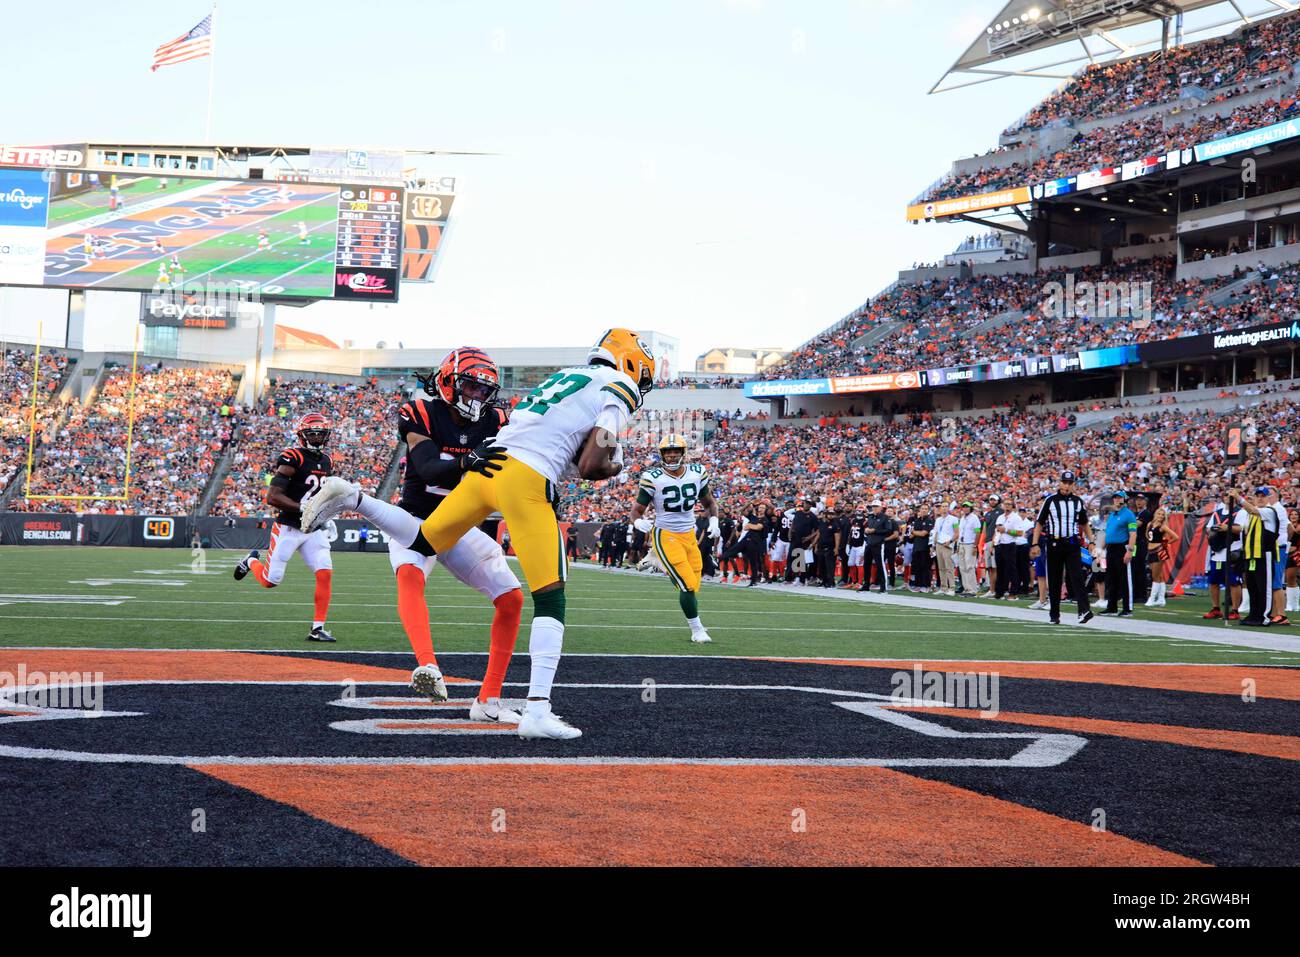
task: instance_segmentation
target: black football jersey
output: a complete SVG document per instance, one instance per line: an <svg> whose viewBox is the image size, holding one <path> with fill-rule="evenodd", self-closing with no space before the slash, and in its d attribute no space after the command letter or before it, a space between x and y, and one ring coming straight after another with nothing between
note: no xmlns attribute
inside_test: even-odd
<svg viewBox="0 0 1300 957"><path fill-rule="evenodd" d="M284 450L273 465L271 471L276 473L282 465L294 469L288 485L284 490L286 496L298 502L318 489L323 478L332 474L332 464L328 453L299 447ZM301 512L296 509L278 509L276 519L279 524L294 528L301 528Z"/></svg>
<svg viewBox="0 0 1300 957"><path fill-rule="evenodd" d="M437 400L413 399L400 407L398 431L402 444L406 446L408 434L424 435L439 446L441 459L451 460L471 451L485 440L496 435L507 420L506 412L498 407L488 407L478 422L460 422L448 404ZM440 485L427 485L408 461L398 506L419 518L426 518L460 481L461 474L457 473Z"/></svg>
<svg viewBox="0 0 1300 957"><path fill-rule="evenodd" d="M777 533L778 540L786 543L790 542L791 518L792 512L784 512L780 515L779 522Z"/></svg>
<svg viewBox="0 0 1300 957"><path fill-rule="evenodd" d="M849 542L849 546L854 548L863 546L865 541L865 519L855 519L850 522L848 536Z"/></svg>

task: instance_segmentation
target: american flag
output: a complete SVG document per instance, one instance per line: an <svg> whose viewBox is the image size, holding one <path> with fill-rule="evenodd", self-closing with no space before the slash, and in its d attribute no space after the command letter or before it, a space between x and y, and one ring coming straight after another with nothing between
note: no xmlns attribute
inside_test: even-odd
<svg viewBox="0 0 1300 957"><path fill-rule="evenodd" d="M173 40L159 46L155 51L151 71L155 71L162 67L212 55L212 17L210 13L188 32Z"/></svg>

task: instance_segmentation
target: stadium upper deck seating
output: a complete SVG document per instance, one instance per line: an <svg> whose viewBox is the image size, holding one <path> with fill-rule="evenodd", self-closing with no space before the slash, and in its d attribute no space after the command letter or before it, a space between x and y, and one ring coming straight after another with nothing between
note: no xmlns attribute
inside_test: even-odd
<svg viewBox="0 0 1300 957"><path fill-rule="evenodd" d="M1225 98L1243 87L1256 85L1289 70L1300 58L1300 15L1290 12L1246 27L1233 34L1122 61L1090 66L1065 87L1047 98L1006 132L1010 134L1040 128L1056 120L1098 119L1177 100L1185 86L1201 87L1215 99Z"/></svg>

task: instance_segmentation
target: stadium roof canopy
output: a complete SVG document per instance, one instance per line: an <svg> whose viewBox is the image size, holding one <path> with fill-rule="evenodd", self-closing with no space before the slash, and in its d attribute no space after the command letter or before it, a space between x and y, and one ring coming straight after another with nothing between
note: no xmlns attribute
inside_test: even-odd
<svg viewBox="0 0 1300 957"><path fill-rule="evenodd" d="M1009 0L929 92L936 93L1013 76L1069 79L1081 63L1105 62L1177 43L1169 28L1179 16L1206 10L1195 26L1183 31L1183 40L1222 34L1227 29L1298 9L1294 0ZM1140 40L1116 36L1118 32L1153 23L1163 24L1160 34ZM1100 51L1090 48L1086 41L1092 37L1101 40Z"/></svg>

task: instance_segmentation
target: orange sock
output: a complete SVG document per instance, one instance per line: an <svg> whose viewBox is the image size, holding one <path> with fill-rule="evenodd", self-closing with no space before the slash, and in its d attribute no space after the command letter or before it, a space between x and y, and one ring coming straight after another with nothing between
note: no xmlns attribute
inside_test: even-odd
<svg viewBox="0 0 1300 957"><path fill-rule="evenodd" d="M249 564L250 571L261 585L267 588L272 588L276 585L268 579L264 563L258 559L253 559Z"/></svg>
<svg viewBox="0 0 1300 957"><path fill-rule="evenodd" d="M496 609L492 623L489 656L485 675L478 698L481 703L491 698L500 697L502 685L516 644L520 625L523 603L522 590L514 589L498 597L494 602Z"/></svg>
<svg viewBox="0 0 1300 957"><path fill-rule="evenodd" d="M425 577L422 569L417 565L407 564L399 567L397 571L398 610L399 616L419 666L430 665L437 666L432 643L427 606L425 600Z"/></svg>
<svg viewBox="0 0 1300 957"><path fill-rule="evenodd" d="M315 615L314 624L323 626L327 618L331 595L332 570L324 569L315 572L316 584L314 599Z"/></svg>

